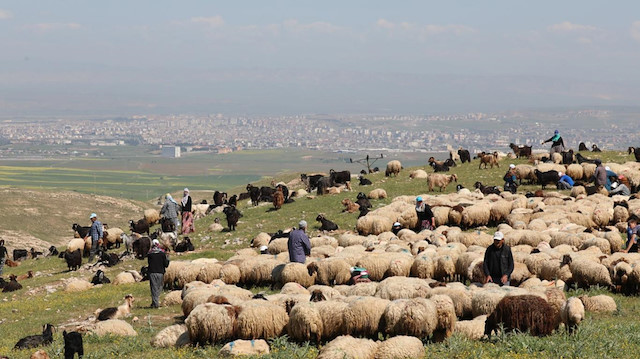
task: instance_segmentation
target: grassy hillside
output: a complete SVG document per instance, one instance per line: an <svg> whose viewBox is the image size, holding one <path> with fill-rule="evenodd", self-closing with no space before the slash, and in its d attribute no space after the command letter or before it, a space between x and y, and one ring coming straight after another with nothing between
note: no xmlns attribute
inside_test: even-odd
<svg viewBox="0 0 640 359"><path fill-rule="evenodd" d="M0 353L13 358L28 358L32 351L11 351L18 339L26 335L39 333L43 324L48 322L58 326L84 320L97 309L120 304L125 294L131 293L137 298L132 314L139 319L135 322L128 318L138 333L136 338L96 337L85 336L85 351L88 358L111 358L118 356L129 358L153 358L159 356L182 358L215 357L220 347L189 348L180 350L151 348L149 341L159 330L182 319L179 306L151 310L145 308L151 301L147 282L121 286L107 285L79 293L67 293L62 290L63 279L81 277L90 280L92 273L85 270L68 273L63 260L55 257L28 261L15 268L5 268L5 273L24 274L30 269L37 273L36 277L22 282L25 288L17 292L0 294ZM630 358L640 351L640 322L632 319L640 315L640 303L637 298L613 295L621 310L613 315L589 315L576 334L571 337L562 331L545 338L535 338L525 334L507 335L488 341L471 341L457 337L443 343L426 345L426 356L465 358L604 358ZM192 236L197 252L186 255L171 254L172 260L202 257L228 258L239 248L245 248L256 234L294 226L302 218L310 223L311 236L316 234L319 223L314 220L318 213L324 213L344 230L354 229L358 213L350 214L342 213L341 199L346 197L354 199L359 190L367 193L374 188L384 188L390 196L386 199L372 202L375 208L389 203L394 196L423 194L427 192L426 180L409 180L408 175L411 168L405 168L398 177L385 178L383 174L369 175L374 185L363 187L353 184L353 192L297 200L275 212L269 204L253 207L241 202L239 207L244 216L235 232L210 233L207 229L217 216L226 225L223 214L211 215L196 222L196 233ZM29 206L38 217L5 217L0 219L3 228L15 221L29 221L39 228L56 225L70 236L72 231L66 228L78 218L82 218L99 205L104 221L117 223L121 219L140 216L143 206L131 202L129 208L123 204L104 202L74 193L53 194L37 191L14 190L5 192L4 215L18 208ZM459 166L451 171L459 176L461 185L470 188L477 179L486 184L501 185L503 174L509 162L504 160L500 168L477 170L478 162ZM268 358L314 358L317 354L317 347L288 343L283 337L272 341L272 353ZM138 269L147 262L130 260L106 271L110 278L125 269ZM52 358L62 358L62 331L54 334L54 344L46 349ZM599 156L606 161L625 162L631 157L615 152L608 152ZM277 178L287 181L296 178L296 173ZM522 186L521 191L536 189L540 186ZM27 198L31 201L14 206L21 198ZM46 214L52 218L52 222L42 223ZM210 194L196 193L197 200ZM447 192L454 191L455 183L447 187ZM251 288L255 293L269 288ZM35 233L42 229L32 229Z"/></svg>

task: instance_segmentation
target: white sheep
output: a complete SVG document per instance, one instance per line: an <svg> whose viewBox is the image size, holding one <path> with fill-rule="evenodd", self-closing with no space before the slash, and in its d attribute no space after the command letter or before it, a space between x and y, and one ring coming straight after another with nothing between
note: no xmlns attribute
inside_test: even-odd
<svg viewBox="0 0 640 359"><path fill-rule="evenodd" d="M458 178L456 174L448 175L437 173L433 173L428 175L427 181L428 187L430 192L432 192L434 187L439 187L441 193L447 187L449 183L453 181L457 182Z"/></svg>
<svg viewBox="0 0 640 359"><path fill-rule="evenodd" d="M385 174L387 177L391 175L397 176L400 172L403 167L402 166L401 162L397 160L392 160L387 163Z"/></svg>
<svg viewBox="0 0 640 359"><path fill-rule="evenodd" d="M575 297L572 297L565 301L562 307L560 312L562 321L565 325L568 331L573 332L580 322L584 319L585 315L585 307L581 300Z"/></svg>
<svg viewBox="0 0 640 359"><path fill-rule="evenodd" d="M109 320L97 322L94 326L90 328L89 333L100 336L110 335L123 336L137 336L137 333L130 324L122 320L116 319Z"/></svg>
<svg viewBox="0 0 640 359"><path fill-rule="evenodd" d="M158 222L160 218L160 214L158 210L156 209L146 209L144 212L144 217L149 224L150 226L157 223Z"/></svg>
<svg viewBox="0 0 640 359"><path fill-rule="evenodd" d="M180 347L189 344L190 342L189 336L186 325L182 324L176 324L167 327L158 332L151 341L151 345L155 347L164 348Z"/></svg>

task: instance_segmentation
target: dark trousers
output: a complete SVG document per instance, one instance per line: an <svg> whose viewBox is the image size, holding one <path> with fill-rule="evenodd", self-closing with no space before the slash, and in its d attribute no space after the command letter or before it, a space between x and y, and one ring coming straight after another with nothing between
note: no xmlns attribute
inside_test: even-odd
<svg viewBox="0 0 640 359"><path fill-rule="evenodd" d="M159 307L159 296L162 291L163 285L163 281L164 273L149 273L149 279L151 292L152 302L152 307Z"/></svg>
<svg viewBox="0 0 640 359"><path fill-rule="evenodd" d="M92 243L90 251L89 262L92 262L98 250L98 245L99 241L97 240L93 241L92 242Z"/></svg>

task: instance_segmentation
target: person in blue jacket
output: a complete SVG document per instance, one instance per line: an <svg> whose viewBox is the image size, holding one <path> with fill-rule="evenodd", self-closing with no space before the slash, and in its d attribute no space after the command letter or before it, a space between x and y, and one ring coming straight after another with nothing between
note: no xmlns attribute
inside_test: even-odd
<svg viewBox="0 0 640 359"><path fill-rule="evenodd" d="M557 184L557 189L561 190L565 190L572 189L575 183L573 179L565 173L559 172L558 174L560 178Z"/></svg>

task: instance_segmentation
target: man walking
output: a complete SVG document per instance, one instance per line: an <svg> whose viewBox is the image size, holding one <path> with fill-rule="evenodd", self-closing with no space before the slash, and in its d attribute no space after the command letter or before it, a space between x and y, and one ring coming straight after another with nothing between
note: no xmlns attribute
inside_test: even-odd
<svg viewBox="0 0 640 359"><path fill-rule="evenodd" d="M151 308L159 308L159 296L163 286L163 279L166 267L168 267L170 261L167 254L162 249L158 240L154 239L152 242L152 247L148 254L148 269L150 284L151 295L152 299Z"/></svg>
<svg viewBox="0 0 640 359"><path fill-rule="evenodd" d="M103 237L103 226L101 222L97 220L97 213L91 213L90 218L92 222L89 233L85 240L89 237L91 237L91 246L90 253L89 262L92 262L97 252L99 240Z"/></svg>
<svg viewBox="0 0 640 359"><path fill-rule="evenodd" d="M299 228L293 231L289 234L288 247L289 257L291 262L305 263L306 256L310 255L311 244L309 239L305 232L307 227L307 223L304 219L299 222Z"/></svg>

